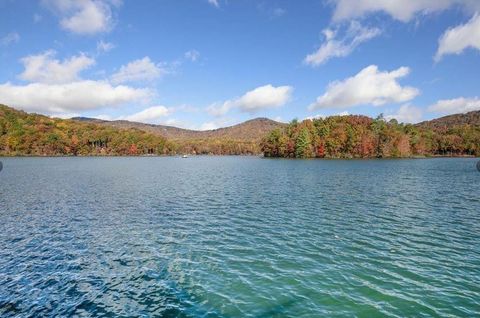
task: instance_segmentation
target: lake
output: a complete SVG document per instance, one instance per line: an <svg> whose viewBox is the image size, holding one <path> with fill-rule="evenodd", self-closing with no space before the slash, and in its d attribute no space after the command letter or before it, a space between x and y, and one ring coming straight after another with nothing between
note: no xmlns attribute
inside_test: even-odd
<svg viewBox="0 0 480 318"><path fill-rule="evenodd" d="M2 158L3 166L0 176L0 316L5 317L152 317L480 317L480 173L474 168L478 159L369 160L288 160L247 157L193 157L186 159L170 157L121 158Z"/></svg>

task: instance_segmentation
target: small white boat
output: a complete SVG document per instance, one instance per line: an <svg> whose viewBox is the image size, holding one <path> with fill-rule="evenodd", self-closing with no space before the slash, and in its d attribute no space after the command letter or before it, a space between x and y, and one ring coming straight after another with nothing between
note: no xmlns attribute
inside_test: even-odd
<svg viewBox="0 0 480 318"><path fill-rule="evenodd" d="M181 156L183 157L181 158L187 158L189 157L185 154Z"/></svg>

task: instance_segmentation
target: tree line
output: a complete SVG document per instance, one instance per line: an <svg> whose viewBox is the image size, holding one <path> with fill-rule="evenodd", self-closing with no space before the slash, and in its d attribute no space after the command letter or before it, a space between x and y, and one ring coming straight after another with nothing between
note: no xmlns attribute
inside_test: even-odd
<svg viewBox="0 0 480 318"><path fill-rule="evenodd" d="M424 125L401 124L394 119L388 121L381 115L374 119L364 116L352 115L350 116L335 116L302 121L294 120L285 127L271 131L262 141L261 147L265 157L304 158L373 158L425 156L445 156L480 155L480 125L458 124L435 128Z"/></svg>
<svg viewBox="0 0 480 318"><path fill-rule="evenodd" d="M15 110L6 106L0 105L0 154L5 156L26 155L52 156L57 155L140 155L154 154L159 155L175 153L175 145L160 136L153 135L137 129L121 129L93 124L86 124L73 121L47 117L35 114L28 114L24 112Z"/></svg>
<svg viewBox="0 0 480 318"><path fill-rule="evenodd" d="M259 142L257 138L237 140L231 137L224 136L170 140L158 135L134 128L124 129L111 126L53 118L36 114L29 114L0 104L0 156L13 156L30 155L47 156L64 155L68 156L103 155L165 155L184 154L245 155L257 155L262 154L267 157L304 158L358 158L432 156L438 155L447 156L473 155L480 156L480 125L474 116L466 123L450 118L449 123L444 125L438 120L417 125L401 124L394 120L387 121L381 116L374 119L364 116L336 116L302 121L294 120L287 125L274 129Z"/></svg>
<svg viewBox="0 0 480 318"><path fill-rule="evenodd" d="M111 126L55 118L19 111L4 105L0 105L0 156L58 156L117 155L121 156L128 155L164 155L187 154L238 155L257 155L261 153L260 143L256 140L236 140L225 136L198 138L193 138L185 140L169 140L157 134L151 133L135 128L118 128Z"/></svg>

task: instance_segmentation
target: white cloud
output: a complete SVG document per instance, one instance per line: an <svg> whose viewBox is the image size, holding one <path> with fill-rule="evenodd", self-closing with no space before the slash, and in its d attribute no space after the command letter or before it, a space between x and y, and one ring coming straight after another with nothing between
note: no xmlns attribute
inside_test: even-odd
<svg viewBox="0 0 480 318"><path fill-rule="evenodd" d="M218 118L212 121L206 122L200 125L201 126L197 129L200 130L213 130L228 126L233 124L236 122L233 122L230 118L224 117L220 117L222 118Z"/></svg>
<svg viewBox="0 0 480 318"><path fill-rule="evenodd" d="M161 120L160 120L155 124L162 125L171 126L184 129L194 130L198 130L198 126L191 123L192 122L177 119L175 118L166 118Z"/></svg>
<svg viewBox="0 0 480 318"><path fill-rule="evenodd" d="M347 116L351 115L349 111L342 111L342 112L331 114L333 115L318 114L313 116L309 116L304 118L305 120L310 119L310 120L317 119L324 119L328 117L335 116Z"/></svg>
<svg viewBox="0 0 480 318"><path fill-rule="evenodd" d="M200 130L214 130L219 128L221 126L216 123L216 122L210 121L212 122L206 122L201 125Z"/></svg>
<svg viewBox="0 0 480 318"><path fill-rule="evenodd" d="M174 118L169 118L159 122L159 124L164 125L177 127L178 128L189 129L191 128L191 124L187 122L182 121Z"/></svg>
<svg viewBox="0 0 480 318"><path fill-rule="evenodd" d="M386 115L385 118L387 120L395 119L399 122L404 123L416 123L420 122L423 116L423 114L422 110L414 106L407 104L401 106L395 114Z"/></svg>
<svg viewBox="0 0 480 318"><path fill-rule="evenodd" d="M113 107L134 102L146 103L155 93L148 88L135 88L125 85L114 85L108 81L84 80L79 77L79 73L95 63L94 59L81 54L62 60L55 59L55 51L50 50L41 54L28 56L21 59L25 69L18 77L32 83L25 85L19 85L8 82L0 85L0 102L11 106L29 111L33 111L56 116L64 117L73 113L77 114L83 111L97 109ZM148 115L154 116L159 114L159 109L150 109Z"/></svg>
<svg viewBox="0 0 480 318"><path fill-rule="evenodd" d="M131 102L143 101L149 98L152 93L147 89L138 89L125 86L112 86L109 82L85 80L64 84L33 83L26 85L13 85L10 83L0 84L0 89L1 103L29 111L36 111L44 113L67 113L115 106Z"/></svg>
<svg viewBox="0 0 480 318"><path fill-rule="evenodd" d="M221 104L214 104L208 107L206 111L215 116L219 116L223 115L233 108L239 108L242 112L254 113L264 109L274 108L282 106L290 100L293 90L292 86L281 86L275 87L269 84L269 85L262 86L248 92L239 98L232 100L228 100Z"/></svg>
<svg viewBox="0 0 480 318"><path fill-rule="evenodd" d="M381 34L381 30L377 28L368 28L364 27L358 22L352 20L343 38L337 39L338 30L326 29L322 31L325 37L325 41L319 49L315 52L306 56L304 60L305 63L313 66L317 66L322 64L333 57L344 57L349 55L359 45Z"/></svg>
<svg viewBox="0 0 480 318"><path fill-rule="evenodd" d="M111 115L105 114L99 114L101 115L96 115L91 118L95 118L97 119L109 121L113 120Z"/></svg>
<svg viewBox="0 0 480 318"><path fill-rule="evenodd" d="M429 106L428 110L432 112L442 113L445 114L466 113L471 111L475 111L480 110L480 98L477 97L469 98L460 97L460 98L444 100L439 100L436 104Z"/></svg>
<svg viewBox="0 0 480 318"><path fill-rule="evenodd" d="M121 66L120 70L116 73L111 76L112 82L117 83L121 83L139 81L150 81L158 78L168 73L166 69L162 68L160 64L156 64L151 61L149 57L144 57L143 59L139 59L131 62L126 65Z"/></svg>
<svg viewBox="0 0 480 318"><path fill-rule="evenodd" d="M291 86L281 86L275 87L271 85L265 85L248 92L234 102L242 111L253 113L263 109L280 107L287 103L290 100L293 89Z"/></svg>
<svg viewBox="0 0 480 318"><path fill-rule="evenodd" d="M370 65L362 70L354 76L341 81L336 81L329 84L326 92L321 96L317 98L316 102L309 106L310 110L325 108L346 108L354 106L370 104L377 106L389 103L399 103L408 101L419 95L419 90L415 88L406 86L402 87L396 80L408 75L410 71L408 67L401 67L396 70L389 72L385 72L379 71L377 65Z"/></svg>
<svg viewBox="0 0 480 318"><path fill-rule="evenodd" d="M342 112L334 114L333 116L349 116L350 114L350 112L346 111L342 111Z"/></svg>
<svg viewBox="0 0 480 318"><path fill-rule="evenodd" d="M106 42L102 40L101 40L97 42L97 47L96 45L97 52L104 53L108 52L114 48L115 48L115 46L114 44L110 42Z"/></svg>
<svg viewBox="0 0 480 318"><path fill-rule="evenodd" d="M229 110L235 107L235 105L229 99L222 104L215 103L208 106L206 110L207 110L208 113L214 116L222 116L226 114Z"/></svg>
<svg viewBox="0 0 480 318"><path fill-rule="evenodd" d="M208 0L208 3L218 8L219 7L219 3L218 0Z"/></svg>
<svg viewBox="0 0 480 318"><path fill-rule="evenodd" d="M334 21L346 20L366 15L372 13L380 11L390 15L395 19L404 22L408 22L417 14L428 14L447 9L453 5L457 5L471 12L476 10L480 10L480 1L476 0L333 0L335 7L333 17Z"/></svg>
<svg viewBox="0 0 480 318"><path fill-rule="evenodd" d="M156 123L160 119L170 114L172 110L164 106L153 106L136 113L130 115L124 116L117 118L119 119L137 122L150 123Z"/></svg>
<svg viewBox="0 0 480 318"><path fill-rule="evenodd" d="M322 114L316 114L318 115L308 116L303 119L306 120L310 120L319 119L323 119L329 116Z"/></svg>
<svg viewBox="0 0 480 318"><path fill-rule="evenodd" d="M57 52L50 50L41 54L28 56L21 59L25 69L24 72L19 75L20 78L27 81L45 83L66 83L75 81L79 79L79 73L84 70L95 64L95 60L92 59L83 54L78 55L62 61L53 58Z"/></svg>
<svg viewBox="0 0 480 318"><path fill-rule="evenodd" d="M465 49L470 48L474 48L480 50L480 14L475 14L471 20L465 24L452 28L448 30L440 37L439 41L439 45L438 49L434 58L436 62L440 61L443 56L449 54L458 54L462 53Z"/></svg>
<svg viewBox="0 0 480 318"><path fill-rule="evenodd" d="M54 115L49 116L52 118L69 119L73 118L74 117L80 117L80 114L78 113L58 113Z"/></svg>
<svg viewBox="0 0 480 318"><path fill-rule="evenodd" d="M116 116L115 117L107 114L103 114L94 116L94 118L110 121L123 120L134 122L140 122L149 124L164 125L173 126L181 128L189 129L193 129L196 127L189 123L173 118L165 118L169 116L180 109L182 107L168 107L160 105L161 106L156 106L150 107L136 113L128 115Z"/></svg>
<svg viewBox="0 0 480 318"><path fill-rule="evenodd" d="M7 46L11 44L18 43L20 40L20 35L16 32L10 32L10 33L1 38L0 39L0 45L3 46Z"/></svg>
<svg viewBox="0 0 480 318"><path fill-rule="evenodd" d="M43 3L60 15L60 24L62 28L71 32L79 34L93 34L101 32L106 32L112 29L114 22L112 11L112 6L119 6L122 2L118 0L43 0Z"/></svg>
<svg viewBox="0 0 480 318"><path fill-rule="evenodd" d="M200 56L200 53L196 50L192 50L188 51L184 54L185 58L191 61L192 62L196 62Z"/></svg>
<svg viewBox="0 0 480 318"><path fill-rule="evenodd" d="M164 125L193 130L212 130L231 125L235 123L231 119L224 117L215 119L211 121L205 122L200 125L170 117L167 117L180 109L176 107L154 106L146 109L134 114L122 116L117 116L115 117L110 115L104 114L93 116L93 118L110 121L125 120L160 125ZM77 115L64 118L70 118L79 115Z"/></svg>

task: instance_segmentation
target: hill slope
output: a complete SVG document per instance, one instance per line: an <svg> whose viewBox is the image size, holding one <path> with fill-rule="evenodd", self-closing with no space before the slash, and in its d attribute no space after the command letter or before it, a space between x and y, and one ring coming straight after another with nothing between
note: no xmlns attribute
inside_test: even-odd
<svg viewBox="0 0 480 318"><path fill-rule="evenodd" d="M308 120L283 124L264 118L253 119L234 126L205 131L198 131L159 125L153 125L124 121L108 121L86 118L76 118L72 120L58 119L36 114L29 114L0 104L0 155L123 155L187 153L198 154L258 154L263 152L267 156L292 157L399 157L423 155L480 155L480 111L447 116L413 125L398 124L394 121L386 122L380 119L374 119L364 116L335 116L323 119Z"/></svg>
<svg viewBox="0 0 480 318"><path fill-rule="evenodd" d="M274 129L283 127L287 124L280 123L267 118L258 118L246 121L242 123L235 125L218 129L201 131L185 129L163 125L147 124L122 120L110 121L81 117L76 117L71 120L92 123L126 129L134 128L162 136L171 140L208 139L225 139L243 141L259 141L261 138Z"/></svg>
<svg viewBox="0 0 480 318"><path fill-rule="evenodd" d="M10 156L17 155L111 155L167 154L174 152L174 145L168 142L165 138L136 129L121 129L89 123L85 123L69 120L58 119L36 114L29 114L0 104L0 155Z"/></svg>
<svg viewBox="0 0 480 318"><path fill-rule="evenodd" d="M272 157L309 158L313 157L326 158L352 158L434 156L480 156L480 112L470 112L472 113L448 116L414 125L408 124L399 124L396 120L386 121L382 118L373 119L365 116L334 116L323 119L306 120L300 123L294 122L282 130L275 130L264 139L262 147L265 156Z"/></svg>
<svg viewBox="0 0 480 318"><path fill-rule="evenodd" d="M256 118L233 126L221 128L213 130L200 131L184 129L170 126L139 123L122 120L114 121L108 121L81 117L79 118L71 118L75 121L84 123L86 122L99 125L124 129L138 129L165 138L175 144L177 153L229 155L254 154L261 154L261 147L260 146L262 138L275 129L286 127L286 124L278 122L265 118Z"/></svg>
<svg viewBox="0 0 480 318"><path fill-rule="evenodd" d="M454 126L459 125L471 125L480 126L480 111L474 111L463 114L458 114L450 115L428 121L426 121L416 124L417 127L430 128L435 130L442 129L447 129Z"/></svg>

